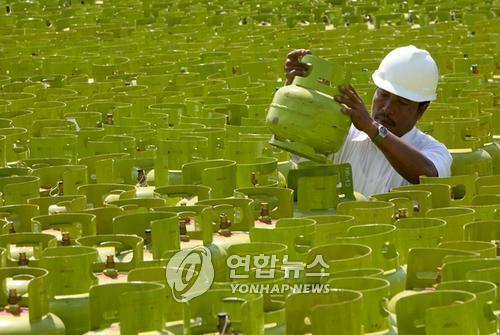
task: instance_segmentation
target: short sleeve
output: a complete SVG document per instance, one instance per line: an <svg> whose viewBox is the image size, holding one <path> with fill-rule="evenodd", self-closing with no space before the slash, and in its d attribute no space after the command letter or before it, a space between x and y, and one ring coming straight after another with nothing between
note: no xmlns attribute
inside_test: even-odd
<svg viewBox="0 0 500 335"><path fill-rule="evenodd" d="M445 145L433 139L427 143L427 144L421 151L424 156L430 160L434 165L438 173L438 177L448 177L451 175L451 171L452 157L448 151Z"/></svg>

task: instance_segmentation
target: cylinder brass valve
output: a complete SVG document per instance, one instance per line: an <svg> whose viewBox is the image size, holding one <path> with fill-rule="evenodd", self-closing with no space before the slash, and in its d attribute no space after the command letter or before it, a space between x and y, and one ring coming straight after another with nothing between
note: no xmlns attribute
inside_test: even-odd
<svg viewBox="0 0 500 335"><path fill-rule="evenodd" d="M260 206L260 214L258 220L267 224L271 224L272 222L272 220L270 216L269 215L269 204L265 202L262 202Z"/></svg>
<svg viewBox="0 0 500 335"><path fill-rule="evenodd" d="M231 222L228 218L226 214L222 213L221 213L219 217L219 229L218 233L223 236L227 237L231 236L231 232L230 228L231 226Z"/></svg>
<svg viewBox="0 0 500 335"><path fill-rule="evenodd" d="M13 222L9 222L8 225L8 233L11 234L16 233L15 229L14 224Z"/></svg>
<svg viewBox="0 0 500 335"><path fill-rule="evenodd" d="M5 309L8 312L14 315L19 315L21 312L21 308L18 303L21 299L21 297L17 294L17 290L14 288L10 288L8 292L7 302L8 304Z"/></svg>
<svg viewBox="0 0 500 335"><path fill-rule="evenodd" d="M152 239L151 236L151 229L145 229L144 236L144 246L146 249L147 250L151 250Z"/></svg>
<svg viewBox="0 0 500 335"><path fill-rule="evenodd" d="M222 312L217 314L218 320L217 329L219 335L230 335L234 334L232 330L230 318L229 320L229 314L225 312Z"/></svg>
<svg viewBox="0 0 500 335"><path fill-rule="evenodd" d="M62 232L62 236L61 243L62 246L67 246L71 245L70 233L68 232Z"/></svg>
<svg viewBox="0 0 500 335"><path fill-rule="evenodd" d="M442 267L438 267L436 268L437 272L437 273L435 281L436 285L440 283L442 280Z"/></svg>
<svg viewBox="0 0 500 335"><path fill-rule="evenodd" d="M57 186L57 195L59 196L63 196L64 194L64 185L63 181L58 181Z"/></svg>
<svg viewBox="0 0 500 335"><path fill-rule="evenodd" d="M28 257L27 256L26 252L19 252L18 265L23 266L24 266L28 265L29 261Z"/></svg>
<svg viewBox="0 0 500 335"><path fill-rule="evenodd" d="M472 64L470 68L472 74L479 74L479 72L478 65L476 64Z"/></svg>
<svg viewBox="0 0 500 335"><path fill-rule="evenodd" d="M190 238L187 233L187 226L190 222L191 221L190 218L179 218L178 220L179 224L180 238L180 240L184 242L188 242L190 239Z"/></svg>
<svg viewBox="0 0 500 335"><path fill-rule="evenodd" d="M413 207L413 212L416 213L420 212L420 207L418 203L416 204L414 204Z"/></svg>
<svg viewBox="0 0 500 335"><path fill-rule="evenodd" d="M137 182L136 186L141 187L145 187L149 186L147 184L146 175L144 169L137 169Z"/></svg>
<svg viewBox="0 0 500 335"><path fill-rule="evenodd" d="M105 115L107 116L106 117L105 124L109 125L113 125L114 124L113 115L114 114L109 113Z"/></svg>
<svg viewBox="0 0 500 335"><path fill-rule="evenodd" d="M118 271L115 267L114 255L107 255L106 258L105 269L103 270L103 274L108 277L113 279L118 277Z"/></svg>
<svg viewBox="0 0 500 335"><path fill-rule="evenodd" d="M258 185L258 181L256 175L255 171L254 173L253 171L251 174L251 182L253 186L257 186Z"/></svg>
<svg viewBox="0 0 500 335"><path fill-rule="evenodd" d="M398 210L396 214L394 215L394 219L397 220L405 218L409 217L408 216L408 209L406 208L398 208Z"/></svg>

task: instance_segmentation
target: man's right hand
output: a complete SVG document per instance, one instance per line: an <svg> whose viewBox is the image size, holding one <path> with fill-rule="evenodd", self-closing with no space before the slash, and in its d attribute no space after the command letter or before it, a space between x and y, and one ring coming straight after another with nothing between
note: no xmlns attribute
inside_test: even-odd
<svg viewBox="0 0 500 335"><path fill-rule="evenodd" d="M288 54L285 66L286 84L287 85L291 84L295 76L304 76L308 69L308 65L300 62L303 57L308 54L312 54L310 50L302 49L296 49Z"/></svg>

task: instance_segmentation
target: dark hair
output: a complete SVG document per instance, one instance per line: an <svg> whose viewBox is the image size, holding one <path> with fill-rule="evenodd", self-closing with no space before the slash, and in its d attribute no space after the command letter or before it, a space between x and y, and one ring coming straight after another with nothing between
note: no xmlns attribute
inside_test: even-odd
<svg viewBox="0 0 500 335"><path fill-rule="evenodd" d="M417 112L422 113L426 111L430 103L430 101L426 101L422 102L419 102L417 106Z"/></svg>

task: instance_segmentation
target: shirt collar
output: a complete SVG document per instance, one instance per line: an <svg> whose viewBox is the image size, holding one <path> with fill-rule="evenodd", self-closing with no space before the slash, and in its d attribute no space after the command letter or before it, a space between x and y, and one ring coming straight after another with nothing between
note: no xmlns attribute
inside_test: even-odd
<svg viewBox="0 0 500 335"><path fill-rule="evenodd" d="M408 143L411 143L411 141L415 136L415 135L417 132L417 128L414 126L413 128L402 136L401 139Z"/></svg>
<svg viewBox="0 0 500 335"><path fill-rule="evenodd" d="M362 131L360 131L356 129L357 133L353 138L352 141L360 142L365 141L370 139L366 133ZM414 126L413 128L402 136L401 139L408 143L410 143L412 138L414 137L418 129Z"/></svg>

